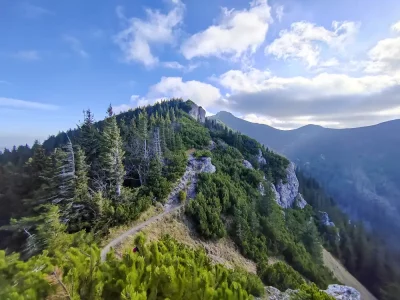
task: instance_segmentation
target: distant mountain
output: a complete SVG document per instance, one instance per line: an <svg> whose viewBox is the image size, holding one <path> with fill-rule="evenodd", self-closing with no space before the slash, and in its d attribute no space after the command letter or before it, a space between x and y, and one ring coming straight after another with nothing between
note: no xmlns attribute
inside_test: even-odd
<svg viewBox="0 0 400 300"><path fill-rule="evenodd" d="M325 188L353 218L364 220L366 225L378 230L388 241L393 242L400 247L400 235L396 234L400 231L400 120L395 120L372 126L348 129L331 129L313 125L309 125L293 130L279 130L266 125L252 123L236 117L229 112L221 112L210 118L219 120L232 129L239 131L257 140L273 150L286 156L297 164L300 169L316 178Z"/></svg>

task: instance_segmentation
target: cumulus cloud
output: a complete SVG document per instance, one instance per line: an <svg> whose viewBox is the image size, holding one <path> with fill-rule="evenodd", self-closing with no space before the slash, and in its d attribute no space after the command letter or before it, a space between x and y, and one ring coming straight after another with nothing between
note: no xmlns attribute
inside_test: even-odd
<svg viewBox="0 0 400 300"><path fill-rule="evenodd" d="M297 22L291 24L290 30L287 29L280 31L278 38L265 48L265 54L273 55L279 59L294 59L302 61L309 67L314 67L320 64L321 60L320 56L322 49L322 45L336 49L343 49L344 45L350 42L358 31L359 26L357 23L348 21L340 22L336 21L332 22L332 30L307 22L303 21Z"/></svg>
<svg viewBox="0 0 400 300"><path fill-rule="evenodd" d="M50 104L40 103L41 102L28 101L10 98L0 97L0 107L16 109L26 109L47 110L55 110L59 107L58 106Z"/></svg>
<svg viewBox="0 0 400 300"><path fill-rule="evenodd" d="M181 45L181 51L187 60L195 57L226 56L238 58L247 52L254 53L263 43L269 27L269 24L272 20L270 12L271 9L266 0L255 0L250 3L250 8L238 11L233 9L229 10L223 7L223 14L220 21L215 25L213 25L204 30L193 35Z"/></svg>
<svg viewBox="0 0 400 300"><path fill-rule="evenodd" d="M371 73L392 73L400 71L400 36L395 38L389 38L381 40L371 49L368 53L369 60L365 69L366 72Z"/></svg>
<svg viewBox="0 0 400 300"><path fill-rule="evenodd" d="M215 105L221 98L220 90L212 85L210 84L194 80L189 81L185 81L180 77L162 77L160 81L149 88L148 93L143 97L136 95L132 96L129 104L123 104L113 108L117 112L125 111L131 108L153 104L164 99L177 98L181 98L185 100L189 99L204 107L209 107Z"/></svg>
<svg viewBox="0 0 400 300"><path fill-rule="evenodd" d="M391 30L396 33L400 33L400 21L396 22L396 23L392 25Z"/></svg>
<svg viewBox="0 0 400 300"><path fill-rule="evenodd" d="M183 20L184 6L179 0L172 0L173 7L166 15L157 10L146 9L146 19L133 18L129 20L126 19L121 8L117 8L117 13L120 19L127 21L127 27L123 30L115 37L115 41L122 51L124 56L125 61L129 62L136 61L142 63L146 66L152 66L158 63L159 59L152 52L150 47L154 44L169 44L174 42L175 38L176 30Z"/></svg>
<svg viewBox="0 0 400 300"><path fill-rule="evenodd" d="M400 117L396 110L400 105L400 74L396 76L390 76L385 74L354 77L343 74L322 73L309 78L301 76L295 77L283 77L273 76L268 72L253 69L249 71L231 70L218 77L219 84L231 92L223 104L227 109L240 112L248 118L256 116L265 120L282 120L286 126L291 124L314 123L329 126L338 127L355 123L360 120L364 120L364 125L374 116L382 117L389 114ZM275 121L274 125L279 124Z"/></svg>

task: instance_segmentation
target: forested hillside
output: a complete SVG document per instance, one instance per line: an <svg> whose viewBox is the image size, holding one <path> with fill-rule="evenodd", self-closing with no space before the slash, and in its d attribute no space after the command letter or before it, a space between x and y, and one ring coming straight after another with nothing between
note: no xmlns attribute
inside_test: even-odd
<svg viewBox="0 0 400 300"><path fill-rule="evenodd" d="M1 246L4 250L0 252L0 299L45 299L51 297L70 299L244 299L264 296L264 285L273 286L283 291L287 289L300 289L294 297L300 299L334 299L320 290L337 281L322 263L322 247L323 243L347 264L355 263L353 271L381 299L397 299L397 270L388 269L385 261L375 264L376 254L368 252L374 263L365 267L367 248L357 245L360 240L370 241L370 237L358 225L346 226L347 219L322 193L312 180L300 176L302 192L308 202L314 206L282 208L277 203L271 186L286 181L289 161L262 146L256 141L214 122L200 123L189 115L194 103L172 100L137 109L115 116L110 105L105 120L96 122L90 110L84 112L84 119L77 129L51 137L42 144L38 142L31 148L24 146L3 153L0 157L0 180ZM185 172L188 148L196 158L210 157L217 172L199 174L194 199L186 199L186 192L179 193L179 198L185 205L185 213L196 231L203 238L213 240L228 236L235 242L243 255L257 263L257 276L213 264L202 250L189 248L166 236L158 242L148 243L140 234L135 241L136 252L125 253L121 259L110 252L105 262L100 261L99 241L109 234L109 228L135 220L152 205L164 202L177 181ZM341 243L337 243L337 232L321 226L317 213L320 208L326 210L338 224ZM269 256L279 257L281 262L269 264ZM382 272L369 276L374 267L382 267Z"/></svg>
<svg viewBox="0 0 400 300"><path fill-rule="evenodd" d="M294 162L306 173L315 178L349 215L354 220L362 220L366 227L372 229L394 247L400 248L400 237L397 233L400 229L400 223L398 219L400 204L400 169L397 163L400 144L400 120L395 120L371 126L357 128L339 129L333 129L312 125L308 125L294 130L281 130L262 124L252 123L238 118L227 112L220 112L212 117L221 121L231 128L249 136L277 152L283 154Z"/></svg>

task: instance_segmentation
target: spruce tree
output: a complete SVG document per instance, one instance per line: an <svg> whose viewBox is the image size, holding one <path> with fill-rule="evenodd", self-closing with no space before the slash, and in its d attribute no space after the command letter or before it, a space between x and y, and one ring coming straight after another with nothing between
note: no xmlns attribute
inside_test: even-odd
<svg viewBox="0 0 400 300"><path fill-rule="evenodd" d="M114 115L105 120L104 128L102 134L101 153L101 157L100 155L102 169L105 176L103 180L107 182L107 186L111 195L115 195L119 197L121 195L122 185L124 180L125 172L123 162L125 153L122 140L120 135L120 131L116 121L116 117Z"/></svg>

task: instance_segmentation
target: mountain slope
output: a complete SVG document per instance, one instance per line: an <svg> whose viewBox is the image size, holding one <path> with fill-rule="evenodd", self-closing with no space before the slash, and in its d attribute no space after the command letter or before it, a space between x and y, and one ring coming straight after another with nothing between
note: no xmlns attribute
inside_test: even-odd
<svg viewBox="0 0 400 300"><path fill-rule="evenodd" d="M323 264L322 245L343 252L339 257L353 262L364 271L377 270L367 278L361 278L373 292L379 296L389 283L399 281L376 255L354 245L377 244L358 224L348 224L347 219L331 213L333 201L322 198L316 184L296 176L293 164L287 159L267 149L254 139L204 120L204 111L191 102L173 100L134 110L115 116L110 106L105 121L94 122L90 111L85 112L85 121L75 130L51 138L42 145L36 143L33 149L23 147L0 155L0 176L0 198L1 205L15 204L15 208L7 210L7 225L1 228L12 233L2 243L9 253L13 248L21 253L27 264L18 263L28 274L36 265L37 259L47 261L48 268L41 269L40 278L51 277L62 283L65 291L82 299L119 298L134 293L165 298L186 299L184 294L190 290L190 282L179 282L179 278L188 278L197 273L196 278L212 283L215 270L226 288L232 282L239 283L245 293L260 297L264 290L262 283L282 290L299 289L310 297L316 293L326 299L330 298L318 291L337 281ZM104 263L98 246L113 228L137 220L152 206L177 207L186 201L184 213L199 237L208 242L229 238L245 258L254 262L258 273L246 281L234 270L231 280L223 267L214 269L203 255L186 250L168 238L147 246L139 235L135 242L136 253L130 251L119 260L111 250ZM13 286L14 276L21 276L18 272L10 275L5 268L0 268L0 278L7 277L5 286L20 294L27 289L34 293L51 293L47 285L40 292L34 284ZM157 216L135 226L115 239L111 246L150 223L155 224ZM317 207L328 212L337 226L321 224ZM182 254L201 259L198 271L181 259ZM150 267L152 280L136 277L132 263L141 271ZM17 259L0 251L0 259L5 267ZM170 268L171 255L183 263ZM209 292L219 293L219 284ZM270 257L281 260L270 265ZM175 267L183 273L175 278ZM206 275L202 262L212 274ZM95 276L89 278L86 274L93 271ZM95 290L99 294L94 298L90 296ZM123 275L117 270L127 270Z"/></svg>
<svg viewBox="0 0 400 300"><path fill-rule="evenodd" d="M238 118L227 112L221 112L211 118L219 120L231 128L256 139L261 143L294 161L301 170L315 177L353 218L360 219L379 231L387 240L400 247L400 237L394 233L400 230L400 222L398 222L398 216L400 212L400 188L398 184L400 180L400 169L398 164L400 141L400 119L372 126L349 129L330 129L312 125L305 126L294 130L283 131L261 124L255 124Z"/></svg>

